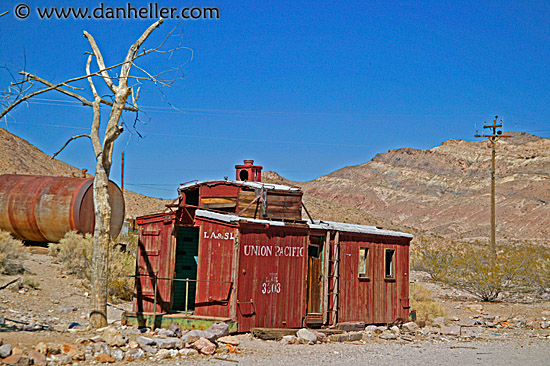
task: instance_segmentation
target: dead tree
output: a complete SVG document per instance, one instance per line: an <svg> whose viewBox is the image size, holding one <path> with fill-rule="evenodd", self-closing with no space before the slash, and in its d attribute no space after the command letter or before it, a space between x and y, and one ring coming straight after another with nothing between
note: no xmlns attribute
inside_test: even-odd
<svg viewBox="0 0 550 366"><path fill-rule="evenodd" d="M153 75L136 65L135 60L152 52L171 52L184 47L179 47L166 51L160 50L170 35L156 48L140 51L143 44L155 29L163 23L162 18L148 27L145 31L131 46L123 62L106 68L102 54L93 36L84 30L84 35L91 47L86 64L86 74L58 83L54 83L25 71L18 73L23 76L23 80L13 82L4 94L3 110L0 114L0 118L5 116L18 105L31 98L49 91L55 90L78 100L84 105L92 108L93 114L90 133L73 136L52 157L56 156L73 140L84 137L90 139L96 159L96 167L93 191L95 222L92 256L92 292L90 322L93 327L102 327L107 325L108 265L108 250L110 243L111 208L108 199L108 185L113 153L114 143L123 131L123 121L121 117L124 111L138 112L139 85L144 80L150 80L158 86L168 86L178 79L161 79L160 74ZM77 92L84 89L75 87L70 84L87 79L93 100L89 100ZM100 136L101 104L110 108L104 135ZM100 95L93 79L102 79L108 89L107 95ZM145 76L134 76L129 73L134 65ZM99 70L91 72L91 65L94 58ZM41 89L32 92L34 84L42 85ZM117 76L111 76L112 71L117 71ZM130 85L129 80L133 80L135 85ZM171 70L178 70L180 66Z"/></svg>

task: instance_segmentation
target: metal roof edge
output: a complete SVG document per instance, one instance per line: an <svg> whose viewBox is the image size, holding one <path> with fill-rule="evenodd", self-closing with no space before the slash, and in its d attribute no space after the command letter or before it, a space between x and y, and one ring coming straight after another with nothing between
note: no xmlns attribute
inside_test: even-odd
<svg viewBox="0 0 550 366"><path fill-rule="evenodd" d="M301 188L297 187L292 187L284 185L259 182L254 182L231 180L207 180L203 181L197 181L182 185L178 189L178 191L182 191L196 186L212 184L226 184L256 188L260 188L264 187L268 189L292 191L301 192Z"/></svg>

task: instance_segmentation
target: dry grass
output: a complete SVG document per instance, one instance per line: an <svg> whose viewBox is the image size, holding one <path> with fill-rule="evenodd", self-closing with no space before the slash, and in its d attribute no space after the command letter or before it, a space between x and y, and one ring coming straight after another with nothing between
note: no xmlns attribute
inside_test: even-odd
<svg viewBox="0 0 550 366"><path fill-rule="evenodd" d="M422 286L423 285L412 283L414 284L410 284L410 292L411 306L413 310L416 310L416 315L418 320L424 321L428 323L437 317L444 316L444 312L442 307L435 301L431 292L431 291Z"/></svg>

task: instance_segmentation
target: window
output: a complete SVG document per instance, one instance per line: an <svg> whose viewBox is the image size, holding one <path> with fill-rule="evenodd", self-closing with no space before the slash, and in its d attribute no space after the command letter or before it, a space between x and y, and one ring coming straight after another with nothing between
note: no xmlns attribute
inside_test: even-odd
<svg viewBox="0 0 550 366"><path fill-rule="evenodd" d="M364 278L368 277L368 248L359 248L359 255L358 272L358 276L362 278Z"/></svg>
<svg viewBox="0 0 550 366"><path fill-rule="evenodd" d="M395 250L393 249L385 249L385 278L395 278L394 258Z"/></svg>

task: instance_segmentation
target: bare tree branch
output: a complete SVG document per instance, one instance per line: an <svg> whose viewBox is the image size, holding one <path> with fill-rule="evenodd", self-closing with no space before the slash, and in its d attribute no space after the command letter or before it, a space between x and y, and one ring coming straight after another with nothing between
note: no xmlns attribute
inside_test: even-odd
<svg viewBox="0 0 550 366"><path fill-rule="evenodd" d="M71 141L76 139L79 138L83 137L87 137L91 139L90 135L86 134L81 134L72 137L63 145L61 149L59 149L56 153L52 155L51 159L53 159L68 145Z"/></svg>
<svg viewBox="0 0 550 366"><path fill-rule="evenodd" d="M103 57L99 49L93 36L86 31L84 31L83 34L87 39L91 47L96 58L99 69L102 70L101 73L103 79L109 88L113 93L116 93L117 88L113 83L108 73L104 62Z"/></svg>

